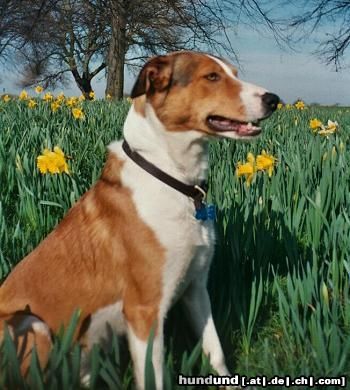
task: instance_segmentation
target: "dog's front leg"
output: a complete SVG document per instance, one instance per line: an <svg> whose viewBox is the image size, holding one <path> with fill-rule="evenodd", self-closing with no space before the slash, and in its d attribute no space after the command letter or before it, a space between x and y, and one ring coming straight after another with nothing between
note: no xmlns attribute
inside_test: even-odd
<svg viewBox="0 0 350 390"><path fill-rule="evenodd" d="M155 332L153 342L153 349L152 362L153 364L157 390L163 390L163 321L159 320L158 313L150 313L154 311L144 307L135 307L131 310L125 312L127 323L127 332L130 352L132 357L134 368L134 373L137 389L141 390L145 388L145 366L146 354L148 342L148 338L151 332L152 327L155 326Z"/></svg>
<svg viewBox="0 0 350 390"><path fill-rule="evenodd" d="M206 280L200 278L195 280L190 284L182 298L186 311L197 337L202 338L202 347L205 354L209 356L210 363L219 375L230 375L226 366L223 352L215 326L212 315L210 301L206 286Z"/></svg>

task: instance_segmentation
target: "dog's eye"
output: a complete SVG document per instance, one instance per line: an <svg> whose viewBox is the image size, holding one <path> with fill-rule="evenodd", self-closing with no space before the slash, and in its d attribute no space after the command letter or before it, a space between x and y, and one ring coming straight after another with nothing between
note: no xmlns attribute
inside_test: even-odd
<svg viewBox="0 0 350 390"><path fill-rule="evenodd" d="M212 72L205 76L206 79L210 81L216 81L220 80L220 75L214 72Z"/></svg>

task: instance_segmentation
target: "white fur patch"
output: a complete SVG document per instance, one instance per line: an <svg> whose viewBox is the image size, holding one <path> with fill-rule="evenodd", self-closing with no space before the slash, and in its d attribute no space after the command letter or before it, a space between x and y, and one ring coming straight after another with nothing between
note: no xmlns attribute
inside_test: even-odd
<svg viewBox="0 0 350 390"><path fill-rule="evenodd" d="M245 122L253 122L264 117L265 116L264 107L262 101L262 96L268 91L263 88L250 83L245 82L235 77L232 71L229 66L219 59L215 57L209 55L210 58L220 65L227 75L233 79L241 84L241 90L240 97L245 107L246 115ZM243 137L241 137L234 133L225 134L230 138L239 139Z"/></svg>
<svg viewBox="0 0 350 390"><path fill-rule="evenodd" d="M91 345L103 342L108 343L110 335L108 328L109 327L118 334L124 334L126 331L126 327L123 312L122 313L123 306L121 301L118 301L117 303L104 307L95 312L91 317L91 322L89 328L87 332L87 338L88 348L93 347Z"/></svg>
<svg viewBox="0 0 350 390"><path fill-rule="evenodd" d="M218 58L210 55L207 56L209 57L219 64L228 76L234 79L234 80L238 80L236 76L233 73L229 66Z"/></svg>
<svg viewBox="0 0 350 390"><path fill-rule="evenodd" d="M121 147L121 142L115 142L108 148L124 161L121 176L123 184L131 190L133 201L142 220L151 228L166 251L166 256L163 274L163 295L160 308L161 318L165 315L177 291L178 287L182 290L203 266L204 269L211 260L211 248L214 243L214 229L211 221L202 222L194 218L195 209L193 200L162 182L145 171L126 156ZM151 106L148 105L146 118L136 113L134 109L130 110L124 128L124 136L133 149L138 151L142 156L172 176L189 184L197 184L207 176L208 159L205 141L202 134L196 131L173 133L166 131L156 116ZM195 272L187 272L191 266L192 262L196 262ZM196 260L201 253L201 261Z"/></svg>
<svg viewBox="0 0 350 390"><path fill-rule="evenodd" d="M253 122L264 117L266 115L264 106L262 100L262 96L268 91L260 87L246 82L240 81L242 87L240 95L241 99L244 103L246 114L246 122Z"/></svg>
<svg viewBox="0 0 350 390"><path fill-rule="evenodd" d="M33 329L35 333L46 335L50 338L50 331L48 325L41 320L37 317L33 315L27 314L23 319L17 326L13 329L15 333L20 334L24 333L31 329Z"/></svg>
<svg viewBox="0 0 350 390"><path fill-rule="evenodd" d="M37 333L41 333L39 334L50 336L50 331L48 325L43 322L39 320L36 321L32 323L32 327L36 334Z"/></svg>
<svg viewBox="0 0 350 390"><path fill-rule="evenodd" d="M114 142L109 146L109 150L117 155L123 162L121 173L121 180L124 186L130 189L133 202L141 219L150 227L165 250L165 263L162 272L162 294L159 311L159 331L154 341L153 352L153 361L156 377L157 389L162 389L162 347L163 343L162 328L163 321L170 306L176 299L199 274L203 277L207 275L213 252L215 234L212 221L200 221L194 218L195 209L193 200L157 179L145 171L127 156L122 149L122 142ZM124 136L132 148L153 164L174 177L188 184L198 184L207 177L208 164L207 141L202 133L190 129L185 132L168 132L159 120L150 104L146 103L145 111L146 117L139 115L132 106L129 112L124 127ZM143 388L144 368L144 361L147 343L137 338L130 326L127 330L131 353L133 357L135 373L138 388Z"/></svg>

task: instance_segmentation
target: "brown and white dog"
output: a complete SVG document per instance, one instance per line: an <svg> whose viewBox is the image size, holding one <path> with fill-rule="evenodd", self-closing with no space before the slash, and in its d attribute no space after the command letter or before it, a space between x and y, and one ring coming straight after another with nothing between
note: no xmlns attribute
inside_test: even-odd
<svg viewBox="0 0 350 390"><path fill-rule="evenodd" d="M107 323L119 333L126 333L134 365L135 379L139 389L144 388L144 369L147 341L151 328L155 324L153 355L157 389L162 389L163 325L167 312L174 301L181 297L198 337L202 338L204 352L209 355L212 366L221 375L228 375L222 350L212 317L210 302L206 286L209 267L213 253L214 233L212 221L199 221L194 216L195 208L193 200L149 174L125 154L121 141L109 145L109 155L100 179L72 208L57 227L27 256L14 269L0 288L0 334L6 322L21 351L22 371L27 372L33 344L37 347L40 362L44 367L51 345L51 334L69 322L74 311L79 308L81 313L76 339L89 351L93 345L107 337ZM187 52L176 52L168 55L155 57L145 64L132 91L133 102L124 126L124 135L132 150L170 175L186 184L195 185L206 179L208 165L207 142L212 137L223 137L235 139L252 139L261 132L257 122L275 111L279 98L264 89L239 80L236 69L224 60L203 53Z"/></svg>

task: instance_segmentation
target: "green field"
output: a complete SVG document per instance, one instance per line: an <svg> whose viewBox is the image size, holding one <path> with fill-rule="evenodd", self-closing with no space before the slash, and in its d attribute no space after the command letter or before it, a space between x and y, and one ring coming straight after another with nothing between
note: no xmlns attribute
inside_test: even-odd
<svg viewBox="0 0 350 390"><path fill-rule="evenodd" d="M350 109L335 107L308 107L304 110L282 108L264 123L264 134L254 143L238 143L224 140L211 142L210 151L210 198L218 207L216 253L210 274L209 287L215 320L231 372L243 375L290 376L338 377L350 374ZM85 115L84 119L75 119L67 106L52 113L49 103L41 102L31 110L26 101L0 101L0 280L5 278L15 264L45 237L74 203L99 177L106 155L106 145L121 135L122 125L129 106L129 102L115 103L100 101L80 103ZM0 388L79 389L79 346L70 347L71 328L65 334L58 337L45 376L41 373L34 358L26 386L19 376L11 343L7 340L2 349L3 358L0 364ZM174 388L177 373L205 373L211 370L183 321L180 306L169 313L166 329L165 388ZM102 389L132 388L132 372L125 346L115 339L107 356L97 349L92 354L92 388ZM238 178L235 173L237 161L246 161L248 151L257 156L264 149L278 159L272 177L258 171L249 187L244 177ZM59 146L69 158L68 162L70 174L42 175L36 165L36 159L46 147L52 150L55 145ZM312 132L308 122L315 117L327 124L328 119L339 123L338 131L326 137ZM148 389L152 389L152 374L148 366ZM336 390L339 386L314 387Z"/></svg>

